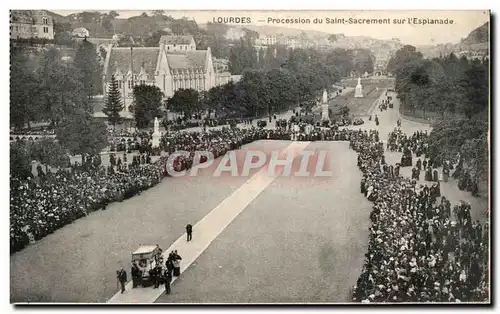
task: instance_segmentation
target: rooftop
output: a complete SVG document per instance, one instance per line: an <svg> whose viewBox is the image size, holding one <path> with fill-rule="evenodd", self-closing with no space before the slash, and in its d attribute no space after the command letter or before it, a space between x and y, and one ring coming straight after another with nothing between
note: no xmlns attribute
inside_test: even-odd
<svg viewBox="0 0 500 314"><path fill-rule="evenodd" d="M162 43L166 45L189 45L194 39L192 35L181 35L183 36L177 35L164 35L160 37L160 42L159 40L160 45Z"/></svg>

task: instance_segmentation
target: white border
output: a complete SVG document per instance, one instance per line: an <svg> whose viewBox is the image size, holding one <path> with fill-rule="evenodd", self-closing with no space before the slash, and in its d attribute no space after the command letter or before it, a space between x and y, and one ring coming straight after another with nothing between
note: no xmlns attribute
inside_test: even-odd
<svg viewBox="0 0 500 314"><path fill-rule="evenodd" d="M473 0L475 1L421 0L413 2L384 0L370 1L349 0L343 1L308 0L299 2L287 0L276 1L262 0L256 0L241 2L233 0L192 0L179 2L115 0L113 6L110 1L87 0L83 2L71 2L57 0L48 2L25 0L21 3L11 3L5 0L0 3L2 15L0 19L1 27L1 42L7 43L9 36L8 9L67 9L120 10L185 9L198 10L203 9L250 10L307 9L311 10L342 9L374 10L395 9L419 9L423 10L450 9L456 10L465 9L490 9L494 12L500 1ZM1 143L5 153L1 155L3 167L0 167L3 188L0 194L3 205L2 212L2 233L3 237L0 243L3 255L1 268L4 272L10 268L9 257L9 212L8 149L9 145L7 136L9 123L8 119L9 87L9 54L7 46L1 50L2 60L1 93L3 100L3 113L0 117L2 129ZM1 283L2 313L9 313L15 310L10 304L9 275L3 277ZM377 309L372 307L361 310L359 307L349 308L334 308L333 311L360 311L387 310L388 308ZM94 312L100 313L106 311L123 311L123 308L93 308ZM199 310L191 308L187 310L161 308L157 309L172 312L192 312ZM441 308L437 309L422 308L425 312L457 310L455 308L449 309ZM267 313L274 310L250 309L250 313L258 310ZM498 117L500 110L496 109L494 120L499 121ZM85 311L90 308L83 307L79 309L71 309L73 311ZM147 310L136 308L130 310L142 312ZM54 308L48 308L43 311L52 312ZM498 91L498 80L493 88ZM500 195L495 189L496 194L491 191L490 195ZM35 309L22 311L26 313L35 311ZM304 309L300 312L306 313L309 309ZM396 308L396 310L408 310L406 309ZM496 160L492 167L497 166ZM495 48L499 48L494 41ZM497 260L497 253L493 260ZM494 277L491 282L496 282ZM175 5L180 3L181 7ZM64 311L69 309L58 309ZM496 139L495 144L500 140ZM498 253L498 248L494 251ZM498 287L494 290L498 292ZM231 307L231 311L236 309Z"/></svg>

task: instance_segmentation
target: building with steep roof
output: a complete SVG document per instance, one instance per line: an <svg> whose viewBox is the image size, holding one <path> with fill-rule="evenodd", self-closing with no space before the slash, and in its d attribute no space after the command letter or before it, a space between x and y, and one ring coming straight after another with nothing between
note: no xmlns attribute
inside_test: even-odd
<svg viewBox="0 0 500 314"><path fill-rule="evenodd" d="M160 39L159 43L164 45L166 50L170 52L171 51L191 51L196 50L196 44L192 35L162 35Z"/></svg>
<svg viewBox="0 0 500 314"><path fill-rule="evenodd" d="M10 39L27 39L31 38L50 39L50 40L54 39L53 19L45 10L10 10Z"/></svg>
<svg viewBox="0 0 500 314"><path fill-rule="evenodd" d="M240 76L232 76L227 72L220 73L215 69L210 48L206 50L196 50L196 45L189 40L179 41L172 40L169 36L164 36L160 43L159 47L116 47L109 45L104 63L103 80L103 90L107 91L112 75L117 80L125 106L124 110L128 111L133 101L133 90L134 86L142 84L157 86L164 93L165 97L172 97L176 90L191 88L200 91L206 91L215 86L239 80ZM180 49L181 44L189 47ZM179 37L188 37L192 38L192 36L175 36Z"/></svg>

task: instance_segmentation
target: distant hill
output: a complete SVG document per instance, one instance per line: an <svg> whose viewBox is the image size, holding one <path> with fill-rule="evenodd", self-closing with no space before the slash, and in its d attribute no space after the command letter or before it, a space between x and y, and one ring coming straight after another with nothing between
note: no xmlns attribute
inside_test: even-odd
<svg viewBox="0 0 500 314"><path fill-rule="evenodd" d="M109 38L114 34L119 34L136 38L146 38L151 36L158 31L162 31L166 29L170 32L177 34L185 33L193 35L197 42L202 40L207 31L218 36L224 36L229 28L240 30L244 28L257 32L260 35L270 35L296 37L304 37L310 40L323 43L328 42L328 38L332 33L310 30L304 30L285 27L273 26L259 26L253 25L237 26L225 25L225 27L216 27L217 24L210 25L210 31L205 23L197 24L192 20L184 19L175 19L169 16L152 16L142 15L124 19L117 17L110 17L109 15L91 11L63 16L50 12L49 13L54 19L56 23L66 24L69 30L84 26L89 32L91 37ZM385 55L389 53L394 52L402 46L400 42L396 39L392 40L383 40L365 36L345 36L342 34L335 34L337 38L333 45L336 48L353 49L370 49L375 55L380 54Z"/></svg>
<svg viewBox="0 0 500 314"><path fill-rule="evenodd" d="M46 10L47 14L57 23L63 23L68 22L68 21L67 17L57 14L53 12L49 11Z"/></svg>
<svg viewBox="0 0 500 314"><path fill-rule="evenodd" d="M462 39L459 43L451 43L435 45L417 46L416 48L426 57L430 58L443 56L452 53L458 54L463 51L483 51L481 52L488 51L489 47L489 38L488 34L489 30L489 21L481 26L471 31L466 38Z"/></svg>
<svg viewBox="0 0 500 314"><path fill-rule="evenodd" d="M319 37L326 37L330 35L329 33L319 31L309 30L303 30L291 28L275 26L263 26L249 25L245 25L245 28L255 31L262 35L276 35L281 34L284 36L299 36L304 32L308 37L312 38ZM238 26L237 28L244 28Z"/></svg>
<svg viewBox="0 0 500 314"><path fill-rule="evenodd" d="M482 43L487 43L489 40L489 21L481 26L472 31L466 38L462 40L460 44L467 45L472 45Z"/></svg>

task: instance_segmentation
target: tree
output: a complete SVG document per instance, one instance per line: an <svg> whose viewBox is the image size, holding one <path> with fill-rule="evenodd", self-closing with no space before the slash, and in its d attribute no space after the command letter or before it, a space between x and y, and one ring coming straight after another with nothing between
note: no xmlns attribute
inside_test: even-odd
<svg viewBox="0 0 500 314"><path fill-rule="evenodd" d="M180 89L175 92L173 96L167 100L167 105L169 109L174 112L183 113L185 117L190 118L192 115L200 110L200 96L197 90L191 89Z"/></svg>
<svg viewBox="0 0 500 314"><path fill-rule="evenodd" d="M101 152L108 144L107 133L107 128L104 122L96 120L91 114L82 110L77 110L65 118L55 129L57 139L61 144L64 147L73 155L79 154L82 155L82 165L84 155L87 154L91 156L94 156Z"/></svg>
<svg viewBox="0 0 500 314"><path fill-rule="evenodd" d="M464 73L464 77L459 83L461 87L463 87L467 101L466 105L462 106L461 110L467 117L471 117L483 111L487 110L489 101L489 79L488 68L478 61L474 61Z"/></svg>
<svg viewBox="0 0 500 314"><path fill-rule="evenodd" d="M233 74L241 74L244 70L249 69L255 69L258 67L257 56L257 52L253 46L253 44L247 40L241 37L239 44L232 47L230 51L230 55L229 59L230 63L230 72Z"/></svg>
<svg viewBox="0 0 500 314"><path fill-rule="evenodd" d="M54 22L53 28L54 30L54 43L59 45L72 46L73 44L73 39L71 35L72 28L70 23L60 23Z"/></svg>
<svg viewBox="0 0 500 314"><path fill-rule="evenodd" d="M163 96L163 92L156 86L146 85L139 85L134 87L133 96L134 94L134 109L136 124L138 128L146 128L152 120L156 117L160 116L161 114L159 109L161 105Z"/></svg>
<svg viewBox="0 0 500 314"><path fill-rule="evenodd" d="M113 19L117 18L119 15L116 11L113 10L109 12L108 15L109 16Z"/></svg>
<svg viewBox="0 0 500 314"><path fill-rule="evenodd" d="M50 120L53 126L59 122L66 116L70 114L77 109L83 109L90 112L91 110L88 96L85 93L84 88L79 71L68 61L64 61L59 51L54 48L51 48L43 54L39 67L36 72L39 88L37 94L39 105L40 103L38 114L43 120Z"/></svg>
<svg viewBox="0 0 500 314"><path fill-rule="evenodd" d="M109 88L108 93L103 111L108 118L109 123L115 127L115 125L121 123L121 118L120 113L124 107L121 100L121 96L120 91L118 86L118 82L112 74Z"/></svg>
<svg viewBox="0 0 500 314"><path fill-rule="evenodd" d="M266 69L279 69L280 65L277 61L274 55L275 47L273 46L268 46L268 48L264 56L264 65Z"/></svg>
<svg viewBox="0 0 500 314"><path fill-rule="evenodd" d="M103 62L105 61L107 56L107 52L106 49L102 48L104 47L99 47L99 54L102 61Z"/></svg>
<svg viewBox="0 0 500 314"><path fill-rule="evenodd" d="M62 32L54 32L54 42L56 45L60 45L65 46L72 47L74 43L73 39L71 35L68 31L64 31Z"/></svg>
<svg viewBox="0 0 500 314"><path fill-rule="evenodd" d="M34 143L32 153L31 159L36 160L42 164L46 166L46 172L48 166L56 167L57 168L70 166L66 163L68 163L68 157L66 149L57 141L51 138L44 138Z"/></svg>
<svg viewBox="0 0 500 314"><path fill-rule="evenodd" d="M259 33L256 31L251 30L247 28L244 28L242 29L245 35L244 34L244 39L245 41L251 43L253 46L254 41L259 38Z"/></svg>
<svg viewBox="0 0 500 314"><path fill-rule="evenodd" d="M162 30L160 30L153 33L152 36L147 38L145 44L146 47L158 47L161 36L170 34L169 32Z"/></svg>
<svg viewBox="0 0 500 314"><path fill-rule="evenodd" d="M258 52L258 68L261 69L265 68L265 53L262 47L261 47Z"/></svg>
<svg viewBox="0 0 500 314"><path fill-rule="evenodd" d="M337 36L336 34L332 34L328 36L328 40L332 43L336 42L337 40Z"/></svg>
<svg viewBox="0 0 500 314"><path fill-rule="evenodd" d="M39 106L38 97L39 85L34 70L28 66L27 58L21 53L15 53L11 52L11 64L10 87L10 124L18 128L22 128L27 123L40 118L36 113L40 111L38 107Z"/></svg>
<svg viewBox="0 0 500 314"><path fill-rule="evenodd" d="M371 74L374 70L374 66L373 57L370 50L365 49L361 49L357 51L354 61L354 68L359 74L363 74L366 72Z"/></svg>
<svg viewBox="0 0 500 314"><path fill-rule="evenodd" d="M106 31L106 33L110 35L113 34L114 34L114 27L112 23L112 18L108 15L106 15L103 19L101 23L102 28Z"/></svg>
<svg viewBox="0 0 500 314"><path fill-rule="evenodd" d="M91 43L85 38L79 45L76 52L75 59L75 66L80 73L84 87L85 94L89 97L99 94L102 89L102 77L101 68L95 46Z"/></svg>
<svg viewBox="0 0 500 314"><path fill-rule="evenodd" d="M163 10L153 10L152 12L153 16L163 16L165 11Z"/></svg>
<svg viewBox="0 0 500 314"><path fill-rule="evenodd" d="M10 152L9 150L10 156L9 160L10 162L10 176L18 178L25 179L32 176L32 160L30 152L25 143L19 143L15 142L10 144Z"/></svg>

